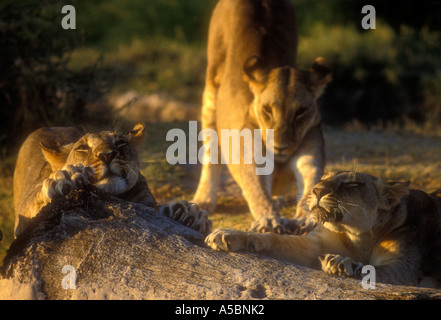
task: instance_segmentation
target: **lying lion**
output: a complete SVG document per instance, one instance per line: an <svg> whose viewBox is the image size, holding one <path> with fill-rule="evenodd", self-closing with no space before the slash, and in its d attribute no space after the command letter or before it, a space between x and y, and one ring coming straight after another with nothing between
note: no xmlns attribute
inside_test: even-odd
<svg viewBox="0 0 441 320"><path fill-rule="evenodd" d="M322 270L332 275L362 278L361 271L364 265L374 265L377 282L406 285L415 285L437 287L441 274L441 199L436 193L428 195L424 191L408 189L408 183L393 182L386 183L375 177L366 174L349 172L328 173L314 186L307 199L308 208L316 225L313 231L304 236L282 235L271 233L258 234L229 229L217 229L206 238L206 243L215 250L224 251L237 251L241 250L261 253L267 256Z"/></svg>
<svg viewBox="0 0 441 320"><path fill-rule="evenodd" d="M144 123L139 123L127 132L104 131L93 133L81 133L77 130L69 127L60 127L42 128L35 131L25 140L19 152L14 174L15 236L23 233L30 224L30 220L38 214L42 207L56 198L65 196L73 189L80 189L87 185L92 185L110 194L127 201L139 203L157 209L171 218L204 234L208 234L211 230L211 223L205 210L201 210L196 204L179 201L164 205L158 205L149 189L146 181L140 170L141 164L136 149L144 137L145 127Z"/></svg>

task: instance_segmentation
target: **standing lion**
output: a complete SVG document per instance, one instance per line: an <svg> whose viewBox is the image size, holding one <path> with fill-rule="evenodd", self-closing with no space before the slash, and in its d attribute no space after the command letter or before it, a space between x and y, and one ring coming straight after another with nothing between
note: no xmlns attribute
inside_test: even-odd
<svg viewBox="0 0 441 320"><path fill-rule="evenodd" d="M250 129L254 134L254 129L262 129L262 148L271 151L273 144L274 168L273 173L266 175L256 175L256 161L247 165L243 160L243 154L240 164L233 164L227 160L229 171L241 188L254 219L251 230L259 231L291 232L288 219L280 217L279 208L272 200L272 195L284 195L297 181L297 220L303 222L308 219L305 196L322 175L325 163L324 144L320 117L316 103L331 79L331 71L326 61L322 58L317 58L309 71L303 71L295 68L297 41L295 17L294 11L288 0L220 0L212 15L209 29L208 50L208 61L202 111L202 128L215 130L220 138L222 129L237 130ZM221 175L221 165L208 160L204 163L198 188L193 200L206 208L209 212L213 212L216 204L216 197ZM273 141L266 141L267 129L273 129L274 137ZM210 159L210 150L206 149L205 159ZM220 139L216 148L221 148Z"/></svg>

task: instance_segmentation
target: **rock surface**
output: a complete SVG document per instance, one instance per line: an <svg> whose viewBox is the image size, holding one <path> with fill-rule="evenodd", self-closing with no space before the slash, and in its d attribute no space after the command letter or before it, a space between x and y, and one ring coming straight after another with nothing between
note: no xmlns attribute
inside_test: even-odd
<svg viewBox="0 0 441 320"><path fill-rule="evenodd" d="M161 215L153 209L137 204L122 201L94 190L75 192L46 206L35 220L31 230L13 242L4 261L0 283L0 299L233 299L441 299L441 291L421 288L377 284L375 289L363 289L359 280L334 277L318 271L255 255L242 253L224 253L214 251L204 245L204 236ZM75 285L75 289L67 288L69 284Z"/></svg>

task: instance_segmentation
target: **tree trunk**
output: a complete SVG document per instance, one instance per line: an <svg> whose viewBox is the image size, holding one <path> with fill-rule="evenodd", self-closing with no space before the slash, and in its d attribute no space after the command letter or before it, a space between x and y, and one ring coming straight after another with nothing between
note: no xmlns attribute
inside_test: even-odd
<svg viewBox="0 0 441 320"><path fill-rule="evenodd" d="M376 284L376 289L363 289L360 280L334 277L322 272L251 254L215 252L204 245L204 236L161 215L153 209L135 203L125 202L95 190L72 191L67 197L55 201L45 207L35 219L28 232L24 233L13 242L4 261L0 283L0 298L39 299L280 299L392 299L441 298L440 291L421 288Z"/></svg>

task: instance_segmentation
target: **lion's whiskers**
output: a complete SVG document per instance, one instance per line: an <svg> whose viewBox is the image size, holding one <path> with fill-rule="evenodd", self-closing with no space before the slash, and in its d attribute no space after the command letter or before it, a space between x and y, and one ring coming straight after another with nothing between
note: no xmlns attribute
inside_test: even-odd
<svg viewBox="0 0 441 320"><path fill-rule="evenodd" d="M351 210L348 210L344 204L347 204L352 205L352 204L338 200L336 200L338 208L341 209L343 209L346 213L352 217L353 217L353 216L350 211Z"/></svg>
<svg viewBox="0 0 441 320"><path fill-rule="evenodd" d="M282 205L283 208L286 207L290 206L295 205L300 201L296 199L297 200L293 200L289 201Z"/></svg>
<svg viewBox="0 0 441 320"><path fill-rule="evenodd" d="M361 205L357 204L350 203L346 201L345 201L344 203L351 206L359 207Z"/></svg>

